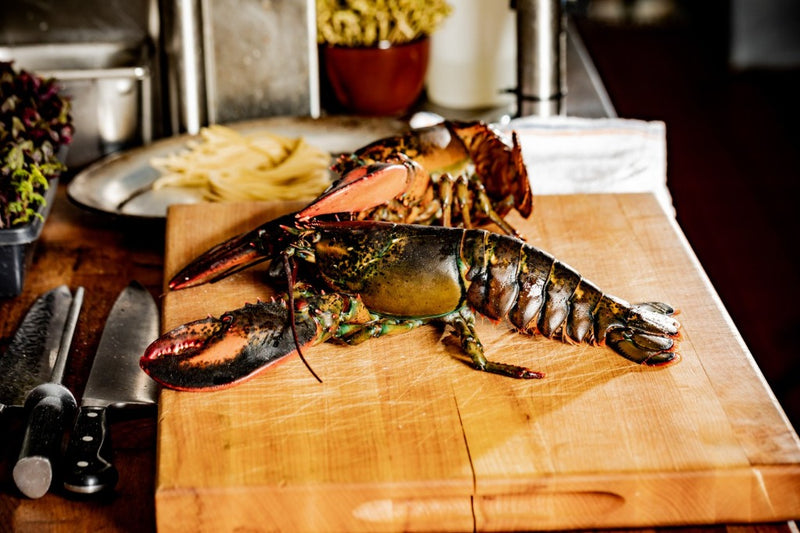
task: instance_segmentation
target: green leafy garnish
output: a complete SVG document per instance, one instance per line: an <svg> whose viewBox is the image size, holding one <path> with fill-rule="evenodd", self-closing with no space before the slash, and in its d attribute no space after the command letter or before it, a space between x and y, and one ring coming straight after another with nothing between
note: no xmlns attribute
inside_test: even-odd
<svg viewBox="0 0 800 533"><path fill-rule="evenodd" d="M59 176L66 168L56 155L60 147L72 141L73 129L69 100L59 95L59 89L54 80L46 80L24 70L16 71L11 62L0 62L0 229L28 223L33 217L41 217L40 212L45 203L44 194L49 187L51 180Z"/></svg>

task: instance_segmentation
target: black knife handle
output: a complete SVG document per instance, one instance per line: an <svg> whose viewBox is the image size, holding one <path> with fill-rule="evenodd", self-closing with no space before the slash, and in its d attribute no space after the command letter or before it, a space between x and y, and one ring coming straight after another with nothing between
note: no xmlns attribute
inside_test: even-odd
<svg viewBox="0 0 800 533"><path fill-rule="evenodd" d="M54 383L44 383L32 389L26 398L25 406L28 416L26 428L19 456L12 473L15 483L21 492L31 498L40 498L48 491L53 478L54 464L60 455L64 432L74 415L77 404L71 392L64 386Z"/></svg>
<svg viewBox="0 0 800 533"><path fill-rule="evenodd" d="M72 492L82 494L91 494L112 489L116 485L118 478L118 473L111 461L112 451L109 427L105 407L81 406L79 410L65 455L65 471L63 484L66 489Z"/></svg>

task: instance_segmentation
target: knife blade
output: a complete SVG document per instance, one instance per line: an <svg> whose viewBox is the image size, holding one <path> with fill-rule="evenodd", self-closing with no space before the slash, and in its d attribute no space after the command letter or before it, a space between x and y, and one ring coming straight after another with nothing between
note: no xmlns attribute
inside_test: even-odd
<svg viewBox="0 0 800 533"><path fill-rule="evenodd" d="M50 380L56 360L73 295L65 284L43 294L35 300L17 330L7 350L0 359L0 412L4 415L23 408L27 394L35 387Z"/></svg>
<svg viewBox="0 0 800 533"><path fill-rule="evenodd" d="M82 304L84 288L79 287L71 298L71 302L63 328L59 347L49 382L38 385L27 394L25 401L25 409L27 413L27 423L18 459L12 471L12 476L17 487L22 493L30 498L39 498L45 495L52 484L55 464L60 455L65 430L73 418L77 405L71 391L61 384L73 336Z"/></svg>
<svg viewBox="0 0 800 533"><path fill-rule="evenodd" d="M159 334L159 318L157 306L149 292L140 283L132 282L120 294L114 304L105 325L91 369L65 455L63 485L70 492L81 494L91 494L113 489L118 479L118 472L112 463L112 450L107 412L108 408L156 405L158 389L156 383L139 368L139 359L146 348Z"/></svg>

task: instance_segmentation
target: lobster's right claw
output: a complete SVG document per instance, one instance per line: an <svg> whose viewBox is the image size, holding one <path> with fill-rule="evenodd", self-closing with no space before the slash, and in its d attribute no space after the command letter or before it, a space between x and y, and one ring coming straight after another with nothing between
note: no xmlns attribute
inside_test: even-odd
<svg viewBox="0 0 800 533"><path fill-rule="evenodd" d="M400 152L388 157L386 162L376 163L364 166L358 166L344 174L340 180L335 183L309 205L298 212L297 217L301 220L328 214L361 212L388 203L394 199L416 199L422 196L427 189L430 177L426 170L417 163Z"/></svg>
<svg viewBox="0 0 800 533"><path fill-rule="evenodd" d="M170 280L168 285L171 290L183 289L219 280L233 273L260 262L273 258L276 250L281 250L288 234L281 228L286 225L290 226L294 225L294 213L275 219L264 224L251 231L243 233L227 240L211 248L193 260L180 271Z"/></svg>
<svg viewBox="0 0 800 533"><path fill-rule="evenodd" d="M210 317L180 326L162 335L149 346L140 360L140 367L157 382L166 387L184 391L203 391L224 388L245 380L296 351L297 345L292 334L288 311L283 301L249 304L240 309L226 313L217 318ZM298 343L302 346L314 340L318 335L317 326L311 319L297 315L295 321Z"/></svg>
<svg viewBox="0 0 800 533"><path fill-rule="evenodd" d="M680 361L680 355L676 352L680 335L680 323L671 316L676 312L669 305L659 302L648 302L634 305L630 308L625 325L611 327L606 334L606 343L619 354L631 361L649 366L663 366Z"/></svg>

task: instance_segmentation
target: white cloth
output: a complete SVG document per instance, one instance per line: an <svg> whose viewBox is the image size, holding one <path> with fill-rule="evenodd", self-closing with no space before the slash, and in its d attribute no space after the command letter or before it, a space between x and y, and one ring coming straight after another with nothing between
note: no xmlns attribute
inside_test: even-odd
<svg viewBox="0 0 800 533"><path fill-rule="evenodd" d="M512 129L518 133L534 194L614 193L653 192L667 213L674 216L675 212L667 185L666 158L666 131L664 122L613 118L605 119L593 119L570 117L523 117L495 127L510 137Z"/></svg>

